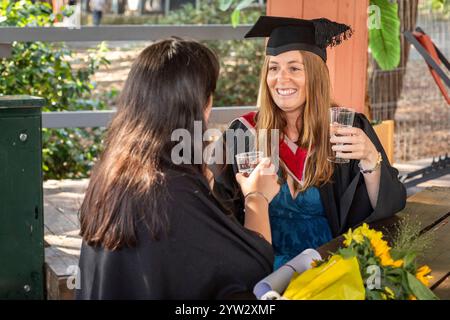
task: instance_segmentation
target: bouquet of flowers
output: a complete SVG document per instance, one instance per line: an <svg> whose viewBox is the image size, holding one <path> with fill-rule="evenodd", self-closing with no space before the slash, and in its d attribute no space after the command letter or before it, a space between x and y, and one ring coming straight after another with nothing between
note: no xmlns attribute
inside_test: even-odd
<svg viewBox="0 0 450 320"><path fill-rule="evenodd" d="M428 288L431 270L425 265L418 267L417 262L417 257L424 248L430 243L431 239L419 239L420 228L406 221L401 226L391 249L382 232L371 229L366 223L354 230L349 230L344 236L344 247L338 250L326 260L313 260L312 268L300 274L294 274L282 296L285 299L359 299L382 300L394 299L399 300L424 300L437 299L433 292Z"/></svg>

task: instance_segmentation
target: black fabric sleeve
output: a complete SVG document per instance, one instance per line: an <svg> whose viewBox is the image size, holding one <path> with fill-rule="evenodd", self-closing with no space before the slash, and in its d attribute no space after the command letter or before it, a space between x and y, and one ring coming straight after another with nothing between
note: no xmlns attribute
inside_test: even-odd
<svg viewBox="0 0 450 320"><path fill-rule="evenodd" d="M254 285L272 270L273 258L273 250L270 244L255 233L249 231L225 214L211 195L206 181L201 181L190 178L182 177L174 179L171 183L170 192L175 203L171 210L176 211L176 222L173 226L169 251L176 260L167 263L167 268L174 272L167 277L167 283L174 286L171 290L181 297L189 297L194 298L208 296L218 299L225 299L237 294L251 294Z"/></svg>
<svg viewBox="0 0 450 320"><path fill-rule="evenodd" d="M341 187L346 188L341 192L340 207L341 226L344 227L342 233L348 228L363 222L370 222L389 217L393 215L404 208L406 203L406 192L405 188L398 178L398 170L391 166L384 150L372 126L366 117L362 114L356 113L354 126L362 129L373 143L376 148L382 155L380 185L376 207L372 208L363 176L358 166L358 160L352 160L348 168L348 172L343 171L341 174L347 177L348 182L343 185L341 180Z"/></svg>
<svg viewBox="0 0 450 320"><path fill-rule="evenodd" d="M232 212L240 223L244 225L244 197L236 180L235 176L238 171L235 159L235 155L240 152L248 152L254 144L254 137L245 125L237 119L231 123L229 127L215 143L215 148L221 148L223 153L223 159L222 163L214 163L209 165L209 169L213 172L215 181L213 190L215 195L219 198L224 206L231 212Z"/></svg>

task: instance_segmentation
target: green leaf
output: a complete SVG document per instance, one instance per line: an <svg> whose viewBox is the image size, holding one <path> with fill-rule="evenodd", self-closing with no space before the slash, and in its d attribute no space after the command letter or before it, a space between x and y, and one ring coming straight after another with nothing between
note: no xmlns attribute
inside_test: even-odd
<svg viewBox="0 0 450 320"><path fill-rule="evenodd" d="M420 300L438 300L438 299L434 293L428 288L424 285L414 276L410 273L408 271L407 276L408 284L411 290L416 297Z"/></svg>
<svg viewBox="0 0 450 320"><path fill-rule="evenodd" d="M404 264L404 268L409 268L410 266L415 264L416 258L416 254L414 252L410 252L403 258Z"/></svg>
<svg viewBox="0 0 450 320"><path fill-rule="evenodd" d="M235 9L235 11L234 9L231 15L231 22L233 27L236 28L239 23L240 19L240 10Z"/></svg>
<svg viewBox="0 0 450 320"><path fill-rule="evenodd" d="M356 255L355 251L350 248L343 248L338 250L338 254L342 256L344 259L348 259L356 256Z"/></svg>
<svg viewBox="0 0 450 320"><path fill-rule="evenodd" d="M370 290L366 288L366 300L381 300L381 298L379 292L378 292L374 290Z"/></svg>
<svg viewBox="0 0 450 320"><path fill-rule="evenodd" d="M391 70L397 67L400 62L401 53L400 38L400 21L398 17L398 5L388 0L370 0L371 7L374 9L373 15L369 16L369 21L375 20L379 22L374 24L370 23L369 34L369 46L374 58L382 70Z"/></svg>
<svg viewBox="0 0 450 320"><path fill-rule="evenodd" d="M234 0L220 0L219 7L220 10L225 11L229 9L231 5Z"/></svg>

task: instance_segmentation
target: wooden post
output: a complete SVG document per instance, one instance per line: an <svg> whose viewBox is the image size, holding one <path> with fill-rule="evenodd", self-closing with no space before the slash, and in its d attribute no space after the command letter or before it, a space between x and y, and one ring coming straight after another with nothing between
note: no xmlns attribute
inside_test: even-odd
<svg viewBox="0 0 450 320"><path fill-rule="evenodd" d="M138 9L139 15L143 15L145 11L145 8L146 0L139 0Z"/></svg>
<svg viewBox="0 0 450 320"><path fill-rule="evenodd" d="M116 14L116 16L119 12L119 5L118 0L112 0L111 9L112 13Z"/></svg>
<svg viewBox="0 0 450 320"><path fill-rule="evenodd" d="M267 7L267 15L272 16L279 16L309 19L324 17L332 20L350 25L355 31L351 39L337 47L327 50L328 58L327 64L330 71L330 77L334 93L333 95L336 102L341 105L354 108L359 112L364 112L364 106L367 76L367 55L368 41L367 16L368 0L322 0L319 2L316 0L268 0Z"/></svg>
<svg viewBox="0 0 450 320"><path fill-rule="evenodd" d="M10 43L0 43L0 58L7 58L11 57L12 53L12 44Z"/></svg>
<svg viewBox="0 0 450 320"><path fill-rule="evenodd" d="M53 12L55 15L59 13L61 13L61 9L64 4L63 0L52 0L52 6ZM58 19L55 19L55 21L60 22Z"/></svg>
<svg viewBox="0 0 450 320"><path fill-rule="evenodd" d="M170 10L170 0L165 0L164 3L164 15L167 16L169 14Z"/></svg>
<svg viewBox="0 0 450 320"><path fill-rule="evenodd" d="M386 120L381 123L373 126L374 129L385 151L390 163L392 164L394 160L394 129L395 125L393 120Z"/></svg>

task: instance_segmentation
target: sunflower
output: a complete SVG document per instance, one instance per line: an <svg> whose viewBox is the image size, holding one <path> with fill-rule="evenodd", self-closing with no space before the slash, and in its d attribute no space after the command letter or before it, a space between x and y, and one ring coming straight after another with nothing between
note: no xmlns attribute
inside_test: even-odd
<svg viewBox="0 0 450 320"><path fill-rule="evenodd" d="M429 286L429 280L433 278L431 275L428 275L431 273L431 269L426 265L425 265L421 267L416 271L416 278L427 287Z"/></svg>
<svg viewBox="0 0 450 320"><path fill-rule="evenodd" d="M371 240L381 240L383 236L382 232L373 230L369 228L368 224L364 223L364 224L353 231L350 228L349 231L344 235L345 241L344 239L344 244L347 248L353 241L360 245L364 240L364 238Z"/></svg>
<svg viewBox="0 0 450 320"><path fill-rule="evenodd" d="M390 299L394 299L395 297L395 295L391 288L390 288L386 286L384 289L385 293L387 294L387 298Z"/></svg>
<svg viewBox="0 0 450 320"><path fill-rule="evenodd" d="M346 247L349 247L352 242L354 241L358 244L362 243L364 239L363 235L358 231L359 228L352 232L352 229L350 228L347 233L344 234L344 238L345 238L344 242L343 242Z"/></svg>
<svg viewBox="0 0 450 320"><path fill-rule="evenodd" d="M362 226L357 229L358 232L370 240L375 239L381 239L383 236L382 232L371 229L369 227L365 222Z"/></svg>
<svg viewBox="0 0 450 320"><path fill-rule="evenodd" d="M380 259L381 263L382 266L386 266L401 267L403 264L403 260L393 260L390 254L390 248L385 240L383 240L377 235L370 240L370 242L376 256Z"/></svg>

